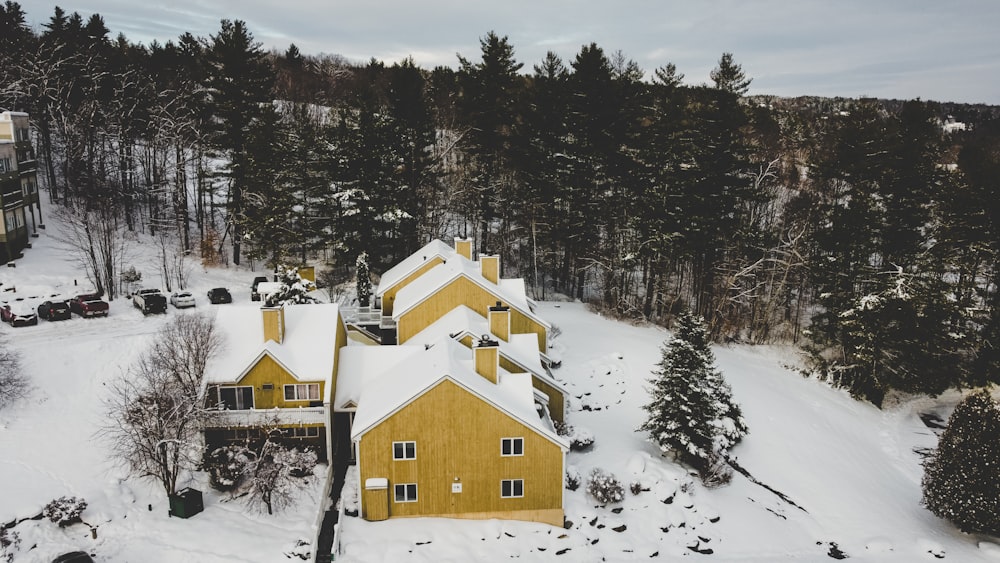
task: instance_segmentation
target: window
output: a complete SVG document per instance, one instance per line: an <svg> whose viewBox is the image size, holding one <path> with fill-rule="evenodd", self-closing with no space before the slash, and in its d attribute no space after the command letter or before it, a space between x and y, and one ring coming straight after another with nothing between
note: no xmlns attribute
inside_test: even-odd
<svg viewBox="0 0 1000 563"><path fill-rule="evenodd" d="M5 212L5 218L6 232L12 232L20 228L24 225L23 215L23 211L16 209Z"/></svg>
<svg viewBox="0 0 1000 563"><path fill-rule="evenodd" d="M501 498L520 498L524 496L523 491L523 480L519 479L501 480Z"/></svg>
<svg viewBox="0 0 1000 563"><path fill-rule="evenodd" d="M412 483L410 484L398 484L394 485L395 502L399 503L410 502L417 502L417 485Z"/></svg>
<svg viewBox="0 0 1000 563"><path fill-rule="evenodd" d="M393 460L410 460L415 459L415 441L406 441L404 442L393 442Z"/></svg>
<svg viewBox="0 0 1000 563"><path fill-rule="evenodd" d="M219 387L219 400L226 410L247 410L253 408L253 388L248 386L243 386L239 387Z"/></svg>
<svg viewBox="0 0 1000 563"><path fill-rule="evenodd" d="M286 401L312 401L319 400L319 383L314 384L297 384L284 386L284 397Z"/></svg>
<svg viewBox="0 0 1000 563"><path fill-rule="evenodd" d="M516 438L502 438L501 443L501 456L523 456L523 438L518 437Z"/></svg>
<svg viewBox="0 0 1000 563"><path fill-rule="evenodd" d="M287 428L281 429L281 434L287 438L310 438L319 436L319 427L297 427L293 428Z"/></svg>
<svg viewBox="0 0 1000 563"><path fill-rule="evenodd" d="M12 171L13 170L10 157L2 157L0 160L0 173Z"/></svg>

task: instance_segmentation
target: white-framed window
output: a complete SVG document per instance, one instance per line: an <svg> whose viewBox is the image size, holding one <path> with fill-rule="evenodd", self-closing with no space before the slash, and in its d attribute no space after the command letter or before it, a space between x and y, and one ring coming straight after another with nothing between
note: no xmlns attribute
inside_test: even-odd
<svg viewBox="0 0 1000 563"><path fill-rule="evenodd" d="M398 484L394 485L394 498L396 503L417 502L417 484L413 483L408 483L406 484Z"/></svg>
<svg viewBox="0 0 1000 563"><path fill-rule="evenodd" d="M520 498L524 496L523 479L508 479L501 481L501 498Z"/></svg>
<svg viewBox="0 0 1000 563"><path fill-rule="evenodd" d="M8 172L13 170L12 165L11 159L8 157L0 157L0 173Z"/></svg>
<svg viewBox="0 0 1000 563"><path fill-rule="evenodd" d="M519 437L509 437L507 438L502 438L501 443L501 456L523 456L523 438Z"/></svg>
<svg viewBox="0 0 1000 563"><path fill-rule="evenodd" d="M400 441L396 442L393 442L393 460L413 460L416 456L416 450L415 441Z"/></svg>
<svg viewBox="0 0 1000 563"><path fill-rule="evenodd" d="M293 428L288 428L280 429L283 435L288 438L311 438L319 436L319 427L297 427Z"/></svg>
<svg viewBox="0 0 1000 563"><path fill-rule="evenodd" d="M233 387L219 387L219 401L225 410L248 410L253 408L253 386L235 386Z"/></svg>
<svg viewBox="0 0 1000 563"><path fill-rule="evenodd" d="M284 385L284 397L286 401L312 401L319 400L319 383L311 384L292 384Z"/></svg>

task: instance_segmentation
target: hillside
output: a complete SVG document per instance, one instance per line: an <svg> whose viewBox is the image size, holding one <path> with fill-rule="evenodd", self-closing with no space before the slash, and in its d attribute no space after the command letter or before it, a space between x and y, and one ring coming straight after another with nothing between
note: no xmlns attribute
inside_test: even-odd
<svg viewBox="0 0 1000 563"><path fill-rule="evenodd" d="M458 561L514 558L531 561L616 561L698 555L695 548L719 561L822 561L839 550L858 561L1000 560L1000 548L987 539L964 535L919 506L920 450L934 445L936 437L917 417L922 412L947 417L959 394L909 400L881 411L784 367L797 359L789 347L716 347L717 360L746 416L751 434L733 451L740 465L760 482L785 495L801 509L738 474L729 487L707 491L681 467L666 460L636 430L643 418L646 379L668 332L655 327L629 325L597 316L577 302L544 302L539 312L561 330L552 353L563 361L555 373L571 390L570 424L593 433L596 442L590 451L570 454L567 462L585 478L597 466L617 475L627 489L634 481L642 491L616 505L600 506L581 489L566 493L567 530L517 522L422 519L371 523L348 517L344 528L342 561ZM282 561L296 550L296 541L312 542L323 480L317 476L304 481L299 504L293 511L271 517L247 512L241 502L210 491L204 475L191 475L188 482L206 491L206 511L192 520L168 519L164 492L150 483L129 478L108 460L107 447L98 437L107 382L120 374L168 319L184 311L144 317L121 298L113 302L108 319L72 320L14 329L0 324L1 344L19 352L34 389L27 401L0 413L0 523L35 515L51 499L74 494L89 502L82 519L98 529L96 540L83 524L60 529L50 522L29 520L15 527L20 542L10 549L13 563L47 561L60 552L86 548L103 561ZM85 283L52 241L52 223L16 267L0 269L5 296L77 292ZM248 294L253 272L237 269L204 269L192 269L190 288L199 300L195 312L212 311L204 292L218 284L231 287L236 307L253 307ZM132 263L147 274L147 285L156 286L153 245L136 244Z"/></svg>

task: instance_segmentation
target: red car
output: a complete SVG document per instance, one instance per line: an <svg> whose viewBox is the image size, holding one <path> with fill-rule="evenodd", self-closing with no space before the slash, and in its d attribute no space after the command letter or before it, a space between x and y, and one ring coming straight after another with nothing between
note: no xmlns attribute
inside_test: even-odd
<svg viewBox="0 0 1000 563"><path fill-rule="evenodd" d="M37 325L38 318L32 308L22 303L5 303L0 306L0 320L8 323L13 327Z"/></svg>
<svg viewBox="0 0 1000 563"><path fill-rule="evenodd" d="M100 294L84 294L75 297L70 300L70 308L72 312L84 317L108 316L109 304L101 299Z"/></svg>

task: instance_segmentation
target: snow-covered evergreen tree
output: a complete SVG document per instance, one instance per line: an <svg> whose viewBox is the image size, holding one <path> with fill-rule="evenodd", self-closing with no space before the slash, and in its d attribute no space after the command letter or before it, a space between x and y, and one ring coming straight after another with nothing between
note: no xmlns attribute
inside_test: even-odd
<svg viewBox="0 0 1000 563"><path fill-rule="evenodd" d="M372 286L367 252L363 252L357 256L356 265L356 289L359 306L370 306L371 300Z"/></svg>
<svg viewBox="0 0 1000 563"><path fill-rule="evenodd" d="M662 359L651 380L652 401L643 407L650 415L640 429L647 432L664 453L672 453L682 461L702 470L706 470L713 455L723 455L746 434L747 428L739 407L733 402L730 388L716 368L714 356L710 350L706 330L700 319L689 312L680 317L675 336L664 346Z"/></svg>
<svg viewBox="0 0 1000 563"><path fill-rule="evenodd" d="M317 288L314 283L301 277L296 267L288 268L279 264L276 269L276 280L282 284L279 290L266 296L265 306L272 307L284 304L297 304L316 303L317 299L308 294Z"/></svg>
<svg viewBox="0 0 1000 563"><path fill-rule="evenodd" d="M941 436L937 450L925 462L922 484L924 504L936 515L949 520L965 532L983 532L995 535L1000 534L1000 440L1000 404L993 400L987 391L983 390L969 395L956 408L949 420L948 427Z"/></svg>

